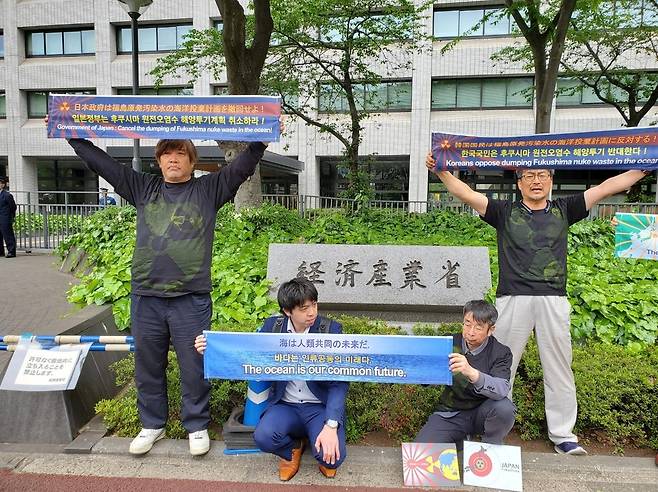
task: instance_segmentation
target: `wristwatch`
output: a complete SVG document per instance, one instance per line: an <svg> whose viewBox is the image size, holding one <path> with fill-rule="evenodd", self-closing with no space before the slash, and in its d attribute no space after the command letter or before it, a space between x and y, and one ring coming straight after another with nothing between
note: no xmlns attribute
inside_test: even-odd
<svg viewBox="0 0 658 492"><path fill-rule="evenodd" d="M339 422L335 420L331 419L327 419L325 422L325 425L332 429L337 429L339 425Z"/></svg>

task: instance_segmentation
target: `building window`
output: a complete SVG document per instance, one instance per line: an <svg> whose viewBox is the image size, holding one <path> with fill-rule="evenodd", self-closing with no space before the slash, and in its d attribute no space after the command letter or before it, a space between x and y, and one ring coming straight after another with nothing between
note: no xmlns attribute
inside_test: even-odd
<svg viewBox="0 0 658 492"><path fill-rule="evenodd" d="M618 17L621 21L620 26L624 28L634 28L642 26L658 26L658 4L653 0L637 0L634 2L602 2L601 7L606 14L612 17Z"/></svg>
<svg viewBox="0 0 658 492"><path fill-rule="evenodd" d="M4 35L3 31L0 31L0 58L4 58Z"/></svg>
<svg viewBox="0 0 658 492"><path fill-rule="evenodd" d="M213 27L217 30L221 32L223 32L223 20L214 20L213 23Z"/></svg>
<svg viewBox="0 0 658 492"><path fill-rule="evenodd" d="M37 160L37 181L39 193L39 203L44 204L61 204L66 203L64 193L55 193L59 191L75 192L67 195L68 204L98 204L98 176L87 168L82 161L74 159L64 159L62 160Z"/></svg>
<svg viewBox="0 0 658 492"><path fill-rule="evenodd" d="M52 93L59 94L82 95L92 95L96 94L96 89L62 90L53 90L48 91L28 91L27 94L28 118L42 118L46 116L48 112L48 96Z"/></svg>
<svg viewBox="0 0 658 492"><path fill-rule="evenodd" d="M377 156L373 158L363 157L359 168L368 173L370 178L370 184L374 191L376 200L387 200L404 201L408 200L409 186L409 156ZM320 194L324 197L340 197L347 189L349 184L347 168L340 163L340 158L329 157L320 159Z"/></svg>
<svg viewBox="0 0 658 492"><path fill-rule="evenodd" d="M354 84L354 90L357 108L373 112L407 111L411 111L411 81L388 81L377 84ZM320 112L349 112L349 106L343 90L332 84L321 84L319 90L319 101L318 106Z"/></svg>
<svg viewBox="0 0 658 492"><path fill-rule="evenodd" d="M87 55L95 53L95 31L92 29L79 29L75 30L55 31L28 31L25 33L26 37L26 53L28 57L73 55Z"/></svg>
<svg viewBox="0 0 658 492"><path fill-rule="evenodd" d="M433 36L436 38L454 38L459 36L468 37L499 36L505 36L510 34L513 29L513 23L503 9L497 6L493 6L488 8L439 10L434 10L434 19Z"/></svg>
<svg viewBox="0 0 658 492"><path fill-rule="evenodd" d="M557 90L556 106L562 107L597 104L602 105L607 104L597 97L593 89L582 84L578 79L562 77L557 80L556 92ZM628 93L617 86L610 84L607 80L603 80L597 84L603 95L609 99L622 102L628 100ZM637 103L642 104L646 103L650 93L656 82L656 73L647 75L641 77L638 85L637 94L638 98ZM641 90L646 87L650 88L647 90Z"/></svg>
<svg viewBox="0 0 658 492"><path fill-rule="evenodd" d="M433 110L450 109L475 109L508 107L521 108L532 107L532 99L529 94L533 86L533 77L516 77L511 78L463 79L456 79L434 80L432 84L432 94L431 105Z"/></svg>
<svg viewBox="0 0 658 492"><path fill-rule="evenodd" d="M193 89L190 87L161 87L157 88L139 87L139 95L156 95L160 96L167 95L193 95ZM132 88L116 88L116 95L132 95Z"/></svg>
<svg viewBox="0 0 658 492"><path fill-rule="evenodd" d="M6 96L5 92L1 91L0 92L0 119L5 119L6 117Z"/></svg>
<svg viewBox="0 0 658 492"><path fill-rule="evenodd" d="M160 52L173 51L181 47L184 40L184 36L192 29L192 24L179 24L177 25L168 25L140 26L138 29L138 44L139 52ZM132 52L132 36L130 27L117 27L117 53L123 54Z"/></svg>

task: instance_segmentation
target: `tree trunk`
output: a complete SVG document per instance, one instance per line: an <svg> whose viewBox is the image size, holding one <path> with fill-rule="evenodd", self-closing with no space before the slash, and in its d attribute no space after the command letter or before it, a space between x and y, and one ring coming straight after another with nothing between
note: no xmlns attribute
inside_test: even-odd
<svg viewBox="0 0 658 492"><path fill-rule="evenodd" d="M262 204L262 194L260 172L260 164L258 164L253 175L246 180L240 187L234 198L235 209L239 211L244 208L257 207ZM248 144L244 142L226 141L217 141L217 145L224 153L227 165L231 164L238 154L247 148Z"/></svg>
<svg viewBox="0 0 658 492"><path fill-rule="evenodd" d="M223 33L223 39L229 94L234 95L257 95L259 91L261 73L267 56L273 24L269 0L255 0L252 5L255 18L255 33L251 46L247 46L246 21L243 7L239 0L215 0L224 22ZM258 207L262 202L262 196L260 174L260 165L258 165L254 174L242 184L235 197L234 202L237 210L247 207ZM219 147L224 151L227 164L231 163L237 154L246 148L247 144L243 142L230 142L217 142Z"/></svg>

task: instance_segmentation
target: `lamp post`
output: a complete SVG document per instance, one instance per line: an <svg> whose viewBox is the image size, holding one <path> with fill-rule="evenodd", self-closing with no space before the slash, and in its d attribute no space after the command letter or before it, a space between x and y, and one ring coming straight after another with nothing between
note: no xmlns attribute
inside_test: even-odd
<svg viewBox="0 0 658 492"><path fill-rule="evenodd" d="M137 95L139 91L138 47L138 19L148 8L152 4L153 0L118 0L123 9L127 12L131 19L132 55L132 94ZM132 168L137 171L141 171L140 143L139 139L133 139L133 151Z"/></svg>

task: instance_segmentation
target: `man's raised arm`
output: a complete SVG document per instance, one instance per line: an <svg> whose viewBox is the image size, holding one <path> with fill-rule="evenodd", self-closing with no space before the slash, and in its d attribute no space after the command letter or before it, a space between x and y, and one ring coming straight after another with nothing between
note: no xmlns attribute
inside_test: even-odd
<svg viewBox="0 0 658 492"><path fill-rule="evenodd" d="M616 176L609 178L598 185L590 188L584 192L586 209L589 210L600 201L615 194L619 193L628 189L638 181L649 173L638 170L630 170Z"/></svg>
<svg viewBox="0 0 658 492"><path fill-rule="evenodd" d="M449 193L471 207L480 215L485 215L488 203L488 198L483 194L472 189L465 183L448 171L436 171L435 166L436 162L433 157L431 151L427 153L426 162L426 167L438 177L445 185Z"/></svg>

